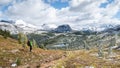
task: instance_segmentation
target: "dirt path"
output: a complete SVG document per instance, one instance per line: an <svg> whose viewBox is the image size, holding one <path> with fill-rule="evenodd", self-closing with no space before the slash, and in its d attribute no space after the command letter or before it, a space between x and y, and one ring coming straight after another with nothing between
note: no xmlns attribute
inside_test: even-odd
<svg viewBox="0 0 120 68"><path fill-rule="evenodd" d="M71 56L67 56L70 54L73 55L71 54L75 54L73 56L80 54L77 52L79 51L70 51L69 50L69 54L68 53L68 52L64 53L64 55L62 55L62 57L56 60L54 60L48 63L43 64L42 63L40 68L49 68L55 66L59 61L64 60L65 60L69 57Z"/></svg>
<svg viewBox="0 0 120 68"><path fill-rule="evenodd" d="M41 63L41 67L39 68L48 68L55 65L55 62L58 60L55 60L48 63L42 64Z"/></svg>
<svg viewBox="0 0 120 68"><path fill-rule="evenodd" d="M64 60L65 58L66 57L62 57L56 60L52 60L52 61L40 64L37 62L38 63L29 64L18 67L19 68L28 68L26 67L35 68L49 68L53 66L60 60Z"/></svg>
<svg viewBox="0 0 120 68"><path fill-rule="evenodd" d="M19 66L16 68L49 68L53 66L60 60L64 60L66 58L65 55L62 55L62 57L55 59L50 60L52 59L50 58L49 58L45 60L32 63L24 65Z"/></svg>
<svg viewBox="0 0 120 68"><path fill-rule="evenodd" d="M42 67L39 68L48 68L53 66L60 60L64 60L66 57L63 55L62 57L56 60L54 60L50 62L43 64L39 65Z"/></svg>

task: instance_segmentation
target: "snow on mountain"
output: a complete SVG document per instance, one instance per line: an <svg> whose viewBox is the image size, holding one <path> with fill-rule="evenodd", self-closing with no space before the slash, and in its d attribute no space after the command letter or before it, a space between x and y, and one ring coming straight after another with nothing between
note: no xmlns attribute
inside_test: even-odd
<svg viewBox="0 0 120 68"><path fill-rule="evenodd" d="M56 26L58 25L52 24L44 24L40 27L42 27L42 30L52 30L58 27Z"/></svg>
<svg viewBox="0 0 120 68"><path fill-rule="evenodd" d="M37 27L31 24L29 24L25 22L22 20L17 20L15 23L15 24L18 28L22 28L23 31L21 32L25 33L29 33L33 32L37 30Z"/></svg>
<svg viewBox="0 0 120 68"><path fill-rule="evenodd" d="M89 30L98 31L102 31L109 28L113 28L115 26L120 24L107 23L109 24L103 23L88 23L90 24L85 24L79 25L81 24L77 25L73 25L72 27L73 31L74 29L79 31L80 30Z"/></svg>
<svg viewBox="0 0 120 68"><path fill-rule="evenodd" d="M22 20L18 20L16 21L14 22L16 23L9 23L5 21L1 21L0 24L0 29L4 30L8 30L13 34L19 33L20 32L27 33L31 33L37 30L37 27L31 24L29 24L25 22Z"/></svg>
<svg viewBox="0 0 120 68"><path fill-rule="evenodd" d="M18 31L14 25L9 23L1 22L0 23L0 29L5 30L9 30L10 32L15 34L19 32Z"/></svg>
<svg viewBox="0 0 120 68"><path fill-rule="evenodd" d="M24 27L23 28L25 27L36 28L37 28L37 27L31 24L29 24L25 22L22 20L18 20L15 22L15 26L16 25L20 27Z"/></svg>
<svg viewBox="0 0 120 68"><path fill-rule="evenodd" d="M33 33L37 31L37 34L39 32L40 33L44 31L42 30L47 31L52 30L56 28L57 28L57 26L53 24L43 24L43 25L38 27L34 25L24 22L26 21L21 20L17 20L13 23L12 24L10 20L10 24L9 21L3 20L1 21L0 22L0 29L4 30L8 30L13 34L20 33L18 32L29 33Z"/></svg>
<svg viewBox="0 0 120 68"><path fill-rule="evenodd" d="M9 21L4 20L0 21L0 29L7 30L8 30L12 33L15 34L20 32L27 33L31 33L35 32L39 33L37 32L41 33L43 31L62 31L66 29L67 29L67 27L63 28L65 27L60 27L60 25L56 26L58 25L52 24L45 24L41 25L38 27L29 23L26 23L26 22L22 20L10 21ZM77 31L84 30L89 30L98 31L102 31L106 30L110 28L114 28L117 26L115 25L120 25L120 24L108 23L109 24L101 23L91 23L87 24L81 24L83 25L79 24L72 24L74 25L68 24L69 25L70 25L71 30L79 30Z"/></svg>

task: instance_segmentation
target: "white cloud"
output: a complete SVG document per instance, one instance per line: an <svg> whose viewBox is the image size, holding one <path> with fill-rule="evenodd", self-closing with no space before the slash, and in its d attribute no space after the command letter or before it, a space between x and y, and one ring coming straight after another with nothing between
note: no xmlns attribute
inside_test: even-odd
<svg viewBox="0 0 120 68"><path fill-rule="evenodd" d="M0 0L0 6L3 5L10 3L12 0Z"/></svg>
<svg viewBox="0 0 120 68"><path fill-rule="evenodd" d="M0 19L2 16L2 12L0 10Z"/></svg>
<svg viewBox="0 0 120 68"><path fill-rule="evenodd" d="M105 0L71 0L69 4L70 4L70 11L74 13L72 14L79 14L75 16L78 16L78 18L74 19L74 23L77 22L77 26L85 25L85 28L89 23L89 25L92 24L90 25L95 24L100 24L98 25L102 24L106 24L104 23L109 24L107 23L111 24L115 23L117 24L119 23L120 25L120 20L116 19L113 18L114 15L119 11L120 7L120 1L117 1L117 0L114 2L110 4L107 4L109 5L105 8L100 8L101 3L103 3L107 1Z"/></svg>
<svg viewBox="0 0 120 68"><path fill-rule="evenodd" d="M116 1L110 4L108 4L106 8L100 8L101 3L103 3L107 1L108 0L64 0L66 1L62 0L62 1L66 2L69 1L69 6L65 8L60 9L56 9L48 4L47 4L42 0L25 0L21 2L14 2L13 5L8 8L8 9L5 13L7 14L4 14L12 19L21 19L29 23L36 24L36 25L40 25L49 23L58 25L61 24L69 24L74 28L80 28L80 26L88 24L92 24L97 23L97 24L112 23L110 22L115 23L113 22L119 23L120 21L115 18L112 17L120 10L120 1L118 0L114 0ZM58 1L56 0L48 0L51 1Z"/></svg>
<svg viewBox="0 0 120 68"><path fill-rule="evenodd" d="M42 2L43 1L38 0L32 1L34 0L26 0L28 1L24 1L20 3L14 3L12 7L11 5L8 9L8 14L9 12L11 16L11 14L18 15L29 16L32 17L30 16L34 17L32 16L37 17L40 15L37 13L44 11L48 8L50 7Z"/></svg>
<svg viewBox="0 0 120 68"><path fill-rule="evenodd" d="M109 16L110 17L115 15L120 9L120 1L115 0L115 2L113 2L113 3L108 5L107 7L103 9L103 12L104 16Z"/></svg>
<svg viewBox="0 0 120 68"><path fill-rule="evenodd" d="M70 1L71 0L46 0L48 3L60 2L62 2L62 3ZM42 0L44 1L46 1L44 0Z"/></svg>
<svg viewBox="0 0 120 68"><path fill-rule="evenodd" d="M61 0L61 2L69 2L71 0Z"/></svg>
<svg viewBox="0 0 120 68"><path fill-rule="evenodd" d="M59 1L60 0L47 0L47 2L52 3Z"/></svg>
<svg viewBox="0 0 120 68"><path fill-rule="evenodd" d="M17 2L13 4L14 5L9 7L7 12L6 13L8 16L14 19L22 19L28 22L33 23L37 23L35 24L42 23L43 23L49 19L53 20L54 18L55 20L55 16L56 8L55 10L52 6L51 8L50 5L44 3L43 1L39 0L34 0L36 1L32 0L27 0L20 3L17 3Z"/></svg>

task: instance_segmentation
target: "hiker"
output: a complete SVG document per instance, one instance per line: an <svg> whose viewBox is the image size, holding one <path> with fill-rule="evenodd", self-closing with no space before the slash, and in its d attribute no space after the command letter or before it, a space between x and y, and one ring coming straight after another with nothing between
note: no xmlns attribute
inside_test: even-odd
<svg viewBox="0 0 120 68"><path fill-rule="evenodd" d="M32 50L32 42L29 40L28 39L27 45L28 45L30 49L30 53Z"/></svg>

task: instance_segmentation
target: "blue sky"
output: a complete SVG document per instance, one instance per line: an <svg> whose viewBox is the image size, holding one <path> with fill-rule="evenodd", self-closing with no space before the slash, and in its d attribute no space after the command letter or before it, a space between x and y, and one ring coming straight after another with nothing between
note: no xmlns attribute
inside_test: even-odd
<svg viewBox="0 0 120 68"><path fill-rule="evenodd" d="M58 0L54 2L49 3L51 2L48 2L48 0L44 0L45 3L49 4L55 8L58 9L64 8L69 6L69 4L66 0L66 2L61 2L61 0ZM106 8L107 5L115 1L113 0L107 0L107 2L103 3L101 3L100 7L102 8ZM0 11L4 12L4 11L8 9L9 6L11 6L12 1L11 3L4 5L1 7ZM21 2L25 0L16 0L17 2Z"/></svg>
<svg viewBox="0 0 120 68"><path fill-rule="evenodd" d="M57 9L65 8L65 7L69 6L69 3L67 2L61 2L61 0L60 0L53 2L49 3L51 2L48 2L48 0L44 0L46 4L47 3L50 4L52 6Z"/></svg>
<svg viewBox="0 0 120 68"><path fill-rule="evenodd" d="M44 1L49 4L55 8L58 9L64 8L70 5L69 4L68 2L61 2L61 0L56 1L52 3L50 3L46 0ZM106 2L102 3L101 2L100 8L105 8L110 4L114 2L114 0L107 0ZM113 17L120 19L120 11L118 11L116 15Z"/></svg>
<svg viewBox="0 0 120 68"><path fill-rule="evenodd" d="M116 13L118 14L115 15L116 18L120 19L120 11Z"/></svg>
<svg viewBox="0 0 120 68"><path fill-rule="evenodd" d="M64 8L69 6L69 2L68 1L64 2L61 2L61 0L52 0L55 2L49 2L49 0L42 0L46 3L49 4L53 7L57 9L59 9ZM11 6L13 1L10 2L10 3L3 5L0 7L0 12L4 12L3 13L7 10L9 6ZM101 2L100 8L106 8L107 6L108 5L114 2L114 0L108 0L106 2L102 3ZM120 19L120 11L116 13L118 14L115 15L115 17ZM23 1L26 1L24 0L16 0L16 2L20 2L19 3Z"/></svg>
<svg viewBox="0 0 120 68"><path fill-rule="evenodd" d="M64 8L69 6L69 2L65 1L67 2L61 2L61 0L57 0L53 2L47 2L50 0L42 0L46 3L49 4L53 7L57 9L59 9ZM102 3L101 2L100 8L106 8L107 6L108 5L114 2L114 0L107 0L106 2ZM12 4L12 0L10 3L3 5L0 7L0 11L3 12L7 10L9 6L13 5ZM116 18L120 18L120 12L118 12L115 16ZM24 0L16 0L16 2L20 2L19 3L23 1L26 1Z"/></svg>
<svg viewBox="0 0 120 68"><path fill-rule="evenodd" d="M45 3L49 4L53 7L57 9L61 9L69 6L69 2L65 1L67 2L61 2L61 0L56 0L55 2L51 2L51 3L47 1L49 0L44 0L45 2ZM114 0L107 0L106 2L102 3L101 2L100 8L105 8L110 4L114 2ZM118 12L117 13L114 17L120 19L120 11Z"/></svg>
<svg viewBox="0 0 120 68"><path fill-rule="evenodd" d="M48 0L44 0L45 2L46 3L47 3L56 8L57 9L59 9L69 6L69 3L67 2L61 2L61 0L58 0L54 2L49 3L51 2L48 2ZM115 1L113 0L107 0L106 2L102 3L101 3L100 7L102 8L106 8L108 4L113 3Z"/></svg>
<svg viewBox="0 0 120 68"><path fill-rule="evenodd" d="M32 24L40 25L44 23L60 24L67 24L65 23L72 25L74 28L76 24L78 26L80 25L94 23L92 22L101 23L109 23L113 22L120 23L120 1L118 0L93 0L95 1L91 0L0 0L0 19L6 19L19 20L19 19L23 20ZM62 9L63 8L65 9Z"/></svg>
<svg viewBox="0 0 120 68"><path fill-rule="evenodd" d="M67 2L61 2L61 0L56 1L51 3L48 2L48 0L45 0L45 3L47 3L54 7L54 8L59 9L64 8L69 6L69 3ZM114 0L107 0L106 2L102 3L101 2L100 8L105 8L110 4L114 2ZM120 18L120 11L118 12L117 13L114 17L118 18L119 20Z"/></svg>
<svg viewBox="0 0 120 68"><path fill-rule="evenodd" d="M103 3L101 3L100 8L106 8L107 6L108 5L114 2L114 0L107 0L107 2ZM119 11L113 16L116 18L120 19L120 11ZM112 10L112 9L111 8L111 10Z"/></svg>
<svg viewBox="0 0 120 68"><path fill-rule="evenodd" d="M7 4L3 6L2 6L0 10L3 12L6 11L11 4L10 2L9 4Z"/></svg>
<svg viewBox="0 0 120 68"><path fill-rule="evenodd" d="M102 8L106 8L108 4L112 3L113 2L115 1L113 0L107 0L107 2L103 3L101 3L100 7Z"/></svg>

